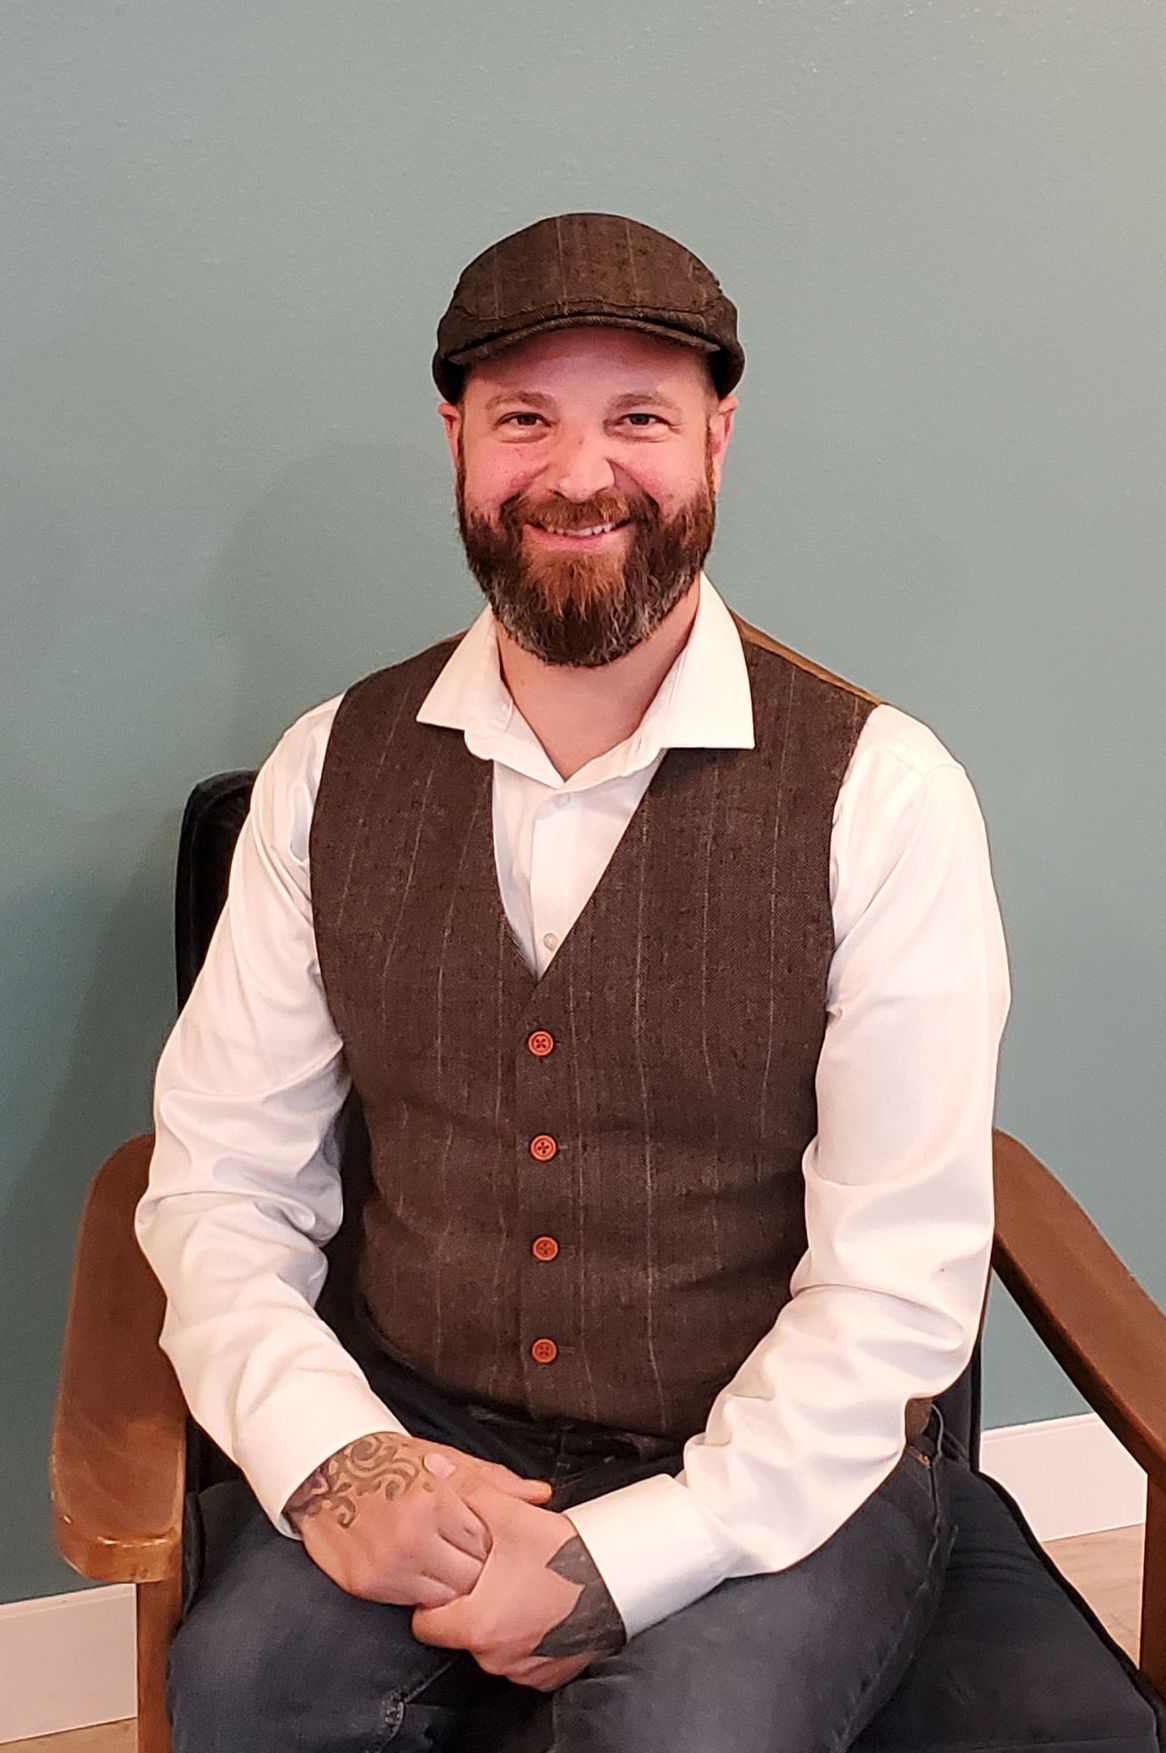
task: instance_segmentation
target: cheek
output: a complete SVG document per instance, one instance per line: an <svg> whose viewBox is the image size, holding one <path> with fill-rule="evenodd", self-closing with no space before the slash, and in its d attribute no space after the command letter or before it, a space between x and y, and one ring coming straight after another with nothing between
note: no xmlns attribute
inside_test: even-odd
<svg viewBox="0 0 1166 1753"><path fill-rule="evenodd" d="M641 469L636 472L635 485L654 500L664 516L670 515L684 494L684 489L679 486L674 475L662 472Z"/></svg>
<svg viewBox="0 0 1166 1753"><path fill-rule="evenodd" d="M473 508L494 516L501 505L529 487L535 474L530 464L517 457L505 454L493 457L476 459L472 469L466 471L466 496Z"/></svg>
<svg viewBox="0 0 1166 1753"><path fill-rule="evenodd" d="M628 485L650 496L658 505L663 516L672 516L706 485L702 458L687 459L680 465L675 457L655 457L642 453L628 460L625 472Z"/></svg>

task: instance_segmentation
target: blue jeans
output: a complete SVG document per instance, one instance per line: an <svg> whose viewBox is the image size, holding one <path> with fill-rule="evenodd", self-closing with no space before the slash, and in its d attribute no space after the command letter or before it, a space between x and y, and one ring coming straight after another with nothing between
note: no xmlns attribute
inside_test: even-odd
<svg viewBox="0 0 1166 1753"><path fill-rule="evenodd" d="M297 1543L277 1533L241 1481L211 1487L203 1508L216 1511L220 1534L208 1537L203 1573L189 1584L188 1611L170 1652L169 1698L176 1753L525 1753L842 1753L895 1690L933 1617L952 1536L939 1413L905 1454L887 1480L821 1548L785 1572L729 1580L640 1634L551 1695L484 1674L468 1652L433 1648L411 1636L412 1608L357 1599L336 1586ZM680 1471L682 1456L666 1445L570 1420L535 1420L513 1409L464 1405L393 1361L367 1367L374 1385L411 1431L556 1484L550 1507L560 1510L651 1473Z"/></svg>

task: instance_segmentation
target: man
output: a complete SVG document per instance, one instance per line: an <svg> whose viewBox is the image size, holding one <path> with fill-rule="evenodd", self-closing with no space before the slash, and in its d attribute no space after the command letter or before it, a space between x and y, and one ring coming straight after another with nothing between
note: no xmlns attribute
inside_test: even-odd
<svg viewBox="0 0 1166 1753"><path fill-rule="evenodd" d="M574 214L541 221L492 247L465 270L439 328L434 367L467 561L489 602L467 634L374 673L294 723L260 770L207 963L157 1068L155 1155L137 1233L169 1297L163 1340L197 1419L238 1463L250 1486L234 1538L212 1556L173 1649L170 1696L178 1753L452 1747L741 1753L847 1747L896 1687L932 1617L951 1537L936 1395L958 1378L974 1347L992 1242L990 1143L997 1055L1010 993L983 823L968 777L928 728L788 652L732 615L703 572L743 366L734 309L705 265L669 237L616 215ZM350 1088L360 1094L374 1186L363 1213L358 1344L347 1350L314 1311L341 1208L336 1116Z"/></svg>

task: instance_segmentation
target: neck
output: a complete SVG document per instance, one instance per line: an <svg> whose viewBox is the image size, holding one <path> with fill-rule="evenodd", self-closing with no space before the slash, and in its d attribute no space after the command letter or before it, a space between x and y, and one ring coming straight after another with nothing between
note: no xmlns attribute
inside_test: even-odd
<svg viewBox="0 0 1166 1753"><path fill-rule="evenodd" d="M585 669L549 664L520 648L499 624L495 623L503 678L515 703L564 781L593 759L619 744L634 732L676 658L688 640L699 601L699 575L654 632L623 657L599 668Z"/></svg>

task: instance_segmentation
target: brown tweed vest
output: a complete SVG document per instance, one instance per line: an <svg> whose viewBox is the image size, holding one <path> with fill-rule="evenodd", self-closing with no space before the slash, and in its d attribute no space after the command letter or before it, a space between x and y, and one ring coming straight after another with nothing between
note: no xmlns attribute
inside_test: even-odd
<svg viewBox="0 0 1166 1753"><path fill-rule="evenodd" d="M375 1191L365 1208L360 1285L385 1350L460 1396L557 1413L682 1442L703 1426L714 1397L774 1322L805 1244L801 1158L816 1131L815 1072L825 1028L824 997L833 941L828 875L833 806L862 725L878 701L790 653L738 619L752 691L756 749L668 751L597 887L540 981L531 972L510 930L499 893L492 834L492 764L469 755L460 732L414 721L455 640L362 679L343 696L327 747L310 838L314 920L322 978L368 1127Z"/></svg>

